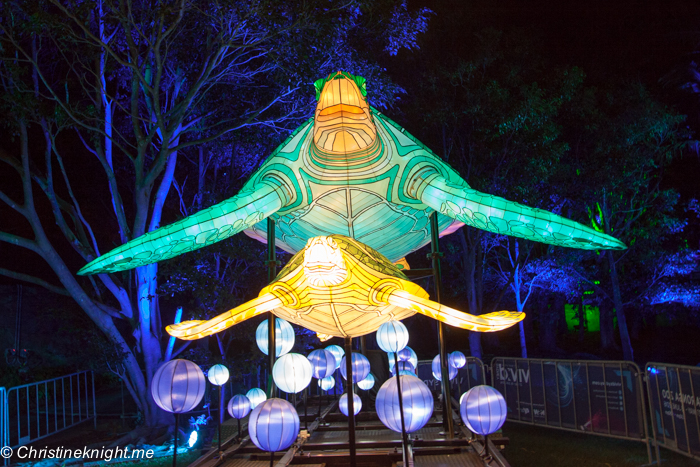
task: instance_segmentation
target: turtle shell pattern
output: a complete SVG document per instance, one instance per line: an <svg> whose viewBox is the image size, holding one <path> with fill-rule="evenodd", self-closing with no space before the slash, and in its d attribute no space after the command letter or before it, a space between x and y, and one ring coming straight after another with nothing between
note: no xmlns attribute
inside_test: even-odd
<svg viewBox="0 0 700 467"><path fill-rule="evenodd" d="M274 177L296 191L290 194L291 204L271 216L276 222L276 245L287 252L295 253L303 249L308 239L315 236L338 234L354 238L376 250L394 262L430 242L429 217L434 210L407 194L407 186L414 175L427 166L434 168L455 185L464 186L464 182L457 173L402 128L372 107L372 114L377 130L377 139L368 148L347 154L324 152L313 143L313 119L309 120L294 132L271 156L250 179L242 191L251 190L265 177ZM249 236L265 242L267 237L267 222L263 220L245 231ZM464 224L438 213L439 230L450 232Z"/></svg>
<svg viewBox="0 0 700 467"><path fill-rule="evenodd" d="M326 286L313 286L306 279L304 272L304 249L298 252L280 272L274 281L260 292L261 296L266 293L272 293L291 305L275 308L272 312L277 316L321 334L339 337L357 337L375 331L381 324L392 319L401 320L416 314L414 310L387 304L373 304L373 293L383 284L387 283L423 298L428 298L428 294L419 286L409 281L400 270L379 252L351 238L338 235L331 235L340 248L348 274L347 279L338 285Z"/></svg>

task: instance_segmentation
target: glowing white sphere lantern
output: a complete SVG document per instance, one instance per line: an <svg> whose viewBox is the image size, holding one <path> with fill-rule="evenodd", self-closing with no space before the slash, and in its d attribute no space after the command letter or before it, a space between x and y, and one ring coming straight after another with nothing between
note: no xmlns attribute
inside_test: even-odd
<svg viewBox="0 0 700 467"><path fill-rule="evenodd" d="M207 373L207 377L211 384L217 386L221 386L227 382L229 378L229 371L226 366L220 364L216 364L211 367Z"/></svg>
<svg viewBox="0 0 700 467"><path fill-rule="evenodd" d="M437 355L432 362L432 372L435 379L441 382L441 370L440 355ZM449 380L453 379L457 376L458 370L454 367L448 364L448 372Z"/></svg>
<svg viewBox="0 0 700 467"><path fill-rule="evenodd" d="M199 366L190 361L182 359L175 359L167 362L158 369L153 377L151 384L151 394L157 405L165 411L177 414L192 411L200 402L205 394L206 381L203 373Z"/></svg>
<svg viewBox="0 0 700 467"><path fill-rule="evenodd" d="M242 394L238 394L233 396L229 401L227 407L228 412L231 417L237 419L241 419L246 417L251 411L251 403L247 396Z"/></svg>
<svg viewBox="0 0 700 467"><path fill-rule="evenodd" d="M368 390L372 388L375 384L376 381L374 376L370 373L369 373L366 378L362 380L357 383L358 387L363 390Z"/></svg>
<svg viewBox="0 0 700 467"><path fill-rule="evenodd" d="M340 397L339 404L339 409L344 415L348 416L348 397L347 392ZM353 409L355 416L359 413L362 407L362 400L358 395L353 393Z"/></svg>
<svg viewBox="0 0 700 467"><path fill-rule="evenodd" d="M306 357L300 354L294 353L289 353L279 358L275 363L273 367L272 373L274 381L278 388L287 393L296 393L300 392L310 384L312 377L312 365Z"/></svg>
<svg viewBox="0 0 700 467"><path fill-rule="evenodd" d="M352 383L356 383L365 379L370 372L370 364L368 359L362 354L353 352L351 357L352 371ZM347 380L347 374L346 357L344 356L341 361L340 372L343 378Z"/></svg>
<svg viewBox="0 0 700 467"><path fill-rule="evenodd" d="M491 386L481 385L472 388L464 394L460 403L460 414L462 419L465 424L472 432L485 436L493 433L500 429L506 420L507 412L506 404L504 398L501 393Z"/></svg>
<svg viewBox="0 0 700 467"><path fill-rule="evenodd" d="M409 361L417 369L418 361L417 354L410 347L406 346L405 348L398 352L398 361ZM387 353L389 364L390 369L394 367L395 362L394 361L394 353Z"/></svg>
<svg viewBox="0 0 700 467"><path fill-rule="evenodd" d="M414 374L415 374L415 369L411 363L412 362L406 361L400 361L399 360L398 365L399 374L402 374L402 372L408 372ZM391 375L395 377L396 371L396 364L395 366L391 368Z"/></svg>
<svg viewBox="0 0 700 467"><path fill-rule="evenodd" d="M344 350L341 346L335 345L329 345L324 349L332 353L336 361L336 369L340 368L340 363L342 359L345 354Z"/></svg>
<svg viewBox="0 0 700 467"><path fill-rule="evenodd" d="M337 363L334 356L330 351L323 349L313 351L309 354L308 359L312 366L312 375L314 378L321 379L326 377L332 375L336 368Z"/></svg>
<svg viewBox="0 0 700 467"><path fill-rule="evenodd" d="M289 353L293 347L295 342L295 335L294 330L290 323L280 318L275 318L275 351L277 357ZM267 356L269 347L268 338L269 320L266 319L258 325L256 332L256 342L260 350Z"/></svg>
<svg viewBox="0 0 700 467"><path fill-rule="evenodd" d="M434 402L433 397L428 387L419 378L411 376L399 376L400 380L406 433L413 432L423 427L429 420L432 415ZM396 377L387 380L379 390L376 400L376 412L383 424L392 430L401 433L401 414L400 412Z"/></svg>
<svg viewBox="0 0 700 467"><path fill-rule="evenodd" d="M327 391L331 389L335 386L335 380L333 376L327 376L327 377L320 379L319 380L319 385L322 390Z"/></svg>
<svg viewBox="0 0 700 467"><path fill-rule="evenodd" d="M261 403L251 412L248 424L250 438L257 447L264 451L275 452L285 450L291 446L298 437L300 425L299 417L293 405L285 400L277 398L272 398Z"/></svg>
<svg viewBox="0 0 700 467"><path fill-rule="evenodd" d="M399 321L392 320L382 324L376 331L376 337L377 343L382 350L389 353L397 352L405 348L408 342L409 334L407 329L404 324Z"/></svg>
<svg viewBox="0 0 700 467"><path fill-rule="evenodd" d="M448 355L448 364L453 367L457 369L464 367L466 363L466 356L462 352L458 351L454 351Z"/></svg>
<svg viewBox="0 0 700 467"><path fill-rule="evenodd" d="M251 409L254 409L258 405L267 399L266 393L262 389L258 388L251 388L246 394L246 396L249 400L251 405Z"/></svg>

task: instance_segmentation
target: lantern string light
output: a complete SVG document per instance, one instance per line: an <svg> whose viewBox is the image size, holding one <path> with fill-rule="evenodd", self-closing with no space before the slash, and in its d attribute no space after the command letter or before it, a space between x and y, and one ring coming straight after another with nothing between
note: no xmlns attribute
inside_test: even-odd
<svg viewBox="0 0 700 467"><path fill-rule="evenodd" d="M433 360L431 366L433 375L436 380L441 381L441 366L440 355L437 355ZM447 364L448 374L448 380L453 380L457 376L458 372L457 368Z"/></svg>
<svg viewBox="0 0 700 467"><path fill-rule="evenodd" d="M284 355L291 351L295 342L295 335L294 330L290 323L280 318L275 318L275 340L274 338L276 358ZM256 342L260 350L267 356L269 352L269 320L265 318L258 326L256 330Z"/></svg>
<svg viewBox="0 0 700 467"><path fill-rule="evenodd" d="M398 352L404 349L408 343L409 335L408 331L404 324L399 321L392 320L384 323L377 329L376 336L377 343L382 350L389 353Z"/></svg>
<svg viewBox="0 0 700 467"><path fill-rule="evenodd" d="M279 358L275 363L272 372L273 378L275 383L279 389L287 393L294 394L301 392L311 383L313 369L312 365L306 357L300 354L294 353L288 353Z"/></svg>
<svg viewBox="0 0 700 467"><path fill-rule="evenodd" d="M341 365L341 361L344 357L345 353L344 349L340 346L336 345L329 345L324 349L330 352L334 356L336 363L336 369L338 369Z"/></svg>
<svg viewBox="0 0 700 467"><path fill-rule="evenodd" d="M339 409L344 415L348 416L349 411L348 410L348 394L346 393L341 396L339 403ZM353 411L356 416L359 413L362 407L362 400L357 394L353 393Z"/></svg>
<svg viewBox="0 0 700 467"><path fill-rule="evenodd" d="M300 420L294 406L288 401L277 398L272 398L261 403L251 412L248 425L250 438L257 447L264 451L277 452L289 448L298 437L300 426Z"/></svg>
<svg viewBox="0 0 700 467"><path fill-rule="evenodd" d="M374 375L370 372L365 379L362 380L357 383L358 387L363 390L370 390L375 384L375 380L376 382Z"/></svg>
<svg viewBox="0 0 700 467"><path fill-rule="evenodd" d="M449 354L448 359L449 365L455 367L453 368L459 369L465 366L467 360L465 356L461 351L455 351Z"/></svg>
<svg viewBox="0 0 700 467"><path fill-rule="evenodd" d="M505 421L507 416L507 409L505 400L501 393L493 387L486 385L480 385L474 387L467 391L461 399L460 406L460 415L467 428L475 433L486 437L484 444L486 446L485 453L488 457L488 436L501 428Z"/></svg>
<svg viewBox="0 0 700 467"><path fill-rule="evenodd" d="M428 422L433 412L433 397L428 387L419 378L411 376L400 376L402 398L404 402L404 414L406 431L410 433L420 429ZM399 411L397 383L395 378L390 378L381 386L376 399L376 412L383 424L393 431L401 432L401 415Z"/></svg>
<svg viewBox="0 0 700 467"><path fill-rule="evenodd" d="M267 399L266 393L262 389L258 388L251 388L246 394L246 396L249 400L251 405L251 409L254 409L258 405Z"/></svg>
<svg viewBox="0 0 700 467"><path fill-rule="evenodd" d="M240 420L248 415L252 410L250 401L247 396L240 394L233 396L229 401L227 408L230 415L237 420L237 437L240 441L241 437L241 427Z"/></svg>
<svg viewBox="0 0 700 467"><path fill-rule="evenodd" d="M183 359L175 359L165 363L158 368L151 381L151 394L155 402L161 409L175 414L175 432L173 456L173 467L177 465L177 451L179 427L179 414L191 411L199 404L204 395L206 384L204 374L197 364Z"/></svg>
<svg viewBox="0 0 700 467"><path fill-rule="evenodd" d="M318 379L322 379L333 374L336 368L337 363L334 356L330 351L323 349L313 350L309 355L308 359L312 366L312 376Z"/></svg>
<svg viewBox="0 0 700 467"><path fill-rule="evenodd" d="M368 359L361 353L352 352L351 362L352 366L352 383L356 383L366 378L370 371L370 364ZM344 356L341 361L340 372L343 378L347 380L346 360L346 356Z"/></svg>

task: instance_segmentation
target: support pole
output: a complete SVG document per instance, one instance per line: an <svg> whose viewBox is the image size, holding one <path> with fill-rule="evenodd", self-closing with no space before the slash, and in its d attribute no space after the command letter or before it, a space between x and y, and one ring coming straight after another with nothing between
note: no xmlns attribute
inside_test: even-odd
<svg viewBox="0 0 700 467"><path fill-rule="evenodd" d="M173 467L177 467L177 451L178 447L179 429L179 414L175 412L175 423L174 442L173 463Z"/></svg>
<svg viewBox="0 0 700 467"><path fill-rule="evenodd" d="M304 390L303 398L304 404L304 424L305 430L309 431L308 430L308 420L307 407L308 389L308 385Z"/></svg>
<svg viewBox="0 0 700 467"><path fill-rule="evenodd" d="M363 355L367 356L366 339L366 335L365 337L364 335L360 337L360 351Z"/></svg>
<svg viewBox="0 0 700 467"><path fill-rule="evenodd" d="M223 407L223 398L222 385L219 385L219 412L217 428L218 430L218 457L220 458L222 457L221 446L221 427L223 415L222 411Z"/></svg>
<svg viewBox="0 0 700 467"><path fill-rule="evenodd" d="M349 438L350 460L350 467L356 467L355 425L354 402L352 391L353 385L352 350L352 337L345 337L346 377L347 375L346 385L346 389L348 408L348 426Z"/></svg>
<svg viewBox="0 0 700 467"><path fill-rule="evenodd" d="M267 399L274 397L274 391L273 368L276 358L275 331L275 316L272 312L268 312L268 372ZM268 268L268 283L272 283L275 279L277 266L275 244L275 222L271 217L267 217L267 259L266 263Z"/></svg>
<svg viewBox="0 0 700 467"><path fill-rule="evenodd" d="M447 354L443 323L438 320L438 338L440 354L441 377L441 381L443 401L443 427L447 439L454 439L454 433L451 409L451 400ZM442 302L442 289L440 259L442 255L439 250L439 231L437 213L433 212L430 217L431 231L431 252L430 256L432 260L434 282L436 295L435 300L438 304Z"/></svg>
<svg viewBox="0 0 700 467"><path fill-rule="evenodd" d="M406 431L405 426L405 419L403 405L403 396L402 394L400 377L398 365L398 352L394 352L394 359L395 365L394 367L396 376L398 396L400 415L402 434L403 460L403 465L406 466L408 465L408 443Z"/></svg>

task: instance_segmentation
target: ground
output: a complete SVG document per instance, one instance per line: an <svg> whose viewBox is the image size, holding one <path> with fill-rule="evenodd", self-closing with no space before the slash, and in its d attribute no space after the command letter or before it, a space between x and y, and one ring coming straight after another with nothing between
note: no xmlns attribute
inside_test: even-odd
<svg viewBox="0 0 700 467"><path fill-rule="evenodd" d="M645 443L616 439L508 422L503 426L503 435L511 440L504 452L504 456L513 467L638 467L648 463ZM661 448L662 465L673 467L700 467L700 462L665 449Z"/></svg>

